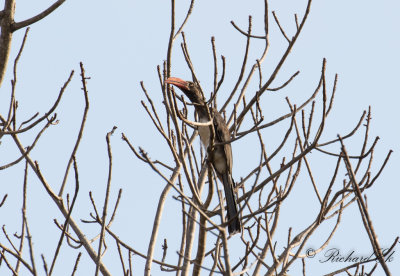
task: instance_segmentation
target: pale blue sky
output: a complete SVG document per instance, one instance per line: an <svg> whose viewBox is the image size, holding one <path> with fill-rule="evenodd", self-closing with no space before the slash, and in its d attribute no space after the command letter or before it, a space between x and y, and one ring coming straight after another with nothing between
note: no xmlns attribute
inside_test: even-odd
<svg viewBox="0 0 400 276"><path fill-rule="evenodd" d="M105 136L115 124L118 128L112 139L114 166L111 201L113 205L119 188L123 188L123 197L112 230L140 252L146 253L158 197L164 185L148 168L135 158L120 137L123 131L135 146L141 146L155 159L171 160L139 102L144 98L139 82L143 81L157 106L161 107L161 96L156 68L165 59L169 33L170 1L88 1L67 0L58 10L40 22L32 25L18 69L17 95L21 122L38 111L44 113L55 99L71 70L75 70L75 75L57 111L59 124L50 128L30 156L39 162L45 176L54 187L59 187L67 162L78 132L84 105L79 74L79 61L83 62L89 77L88 86L91 105L84 135L77 156L81 181L81 188L74 214L75 220L88 219L91 209L87 191L92 190L99 205L103 203L107 177L107 152ZM400 58L399 1L328 1L314 0L308 20L290 56L273 86L278 86L297 70L302 72L287 89L263 99L264 114L267 122L288 109L284 97L289 96L292 103L300 103L311 94L318 81L323 57L327 58L327 83L332 86L335 73L339 74L335 105L323 141L349 132L358 121L362 111L372 106L371 142L376 135L381 138L375 152L373 172L379 167L390 149L395 150L378 183L367 192L369 210L382 247L389 247L400 231L400 224L397 215L399 208L398 168L400 164L399 149L398 105L400 98L398 82ZM208 1L196 1L192 15L184 30L192 59L202 86L211 91L213 66L210 37L215 36L218 55L223 54L227 60L227 73L219 95L223 99L231 90L240 70L246 40L229 24L232 19L243 29L247 29L248 15L253 15L253 33L263 35L263 1ZM40 253L51 259L60 233L52 222L53 218L63 221L61 215L32 172L30 172L28 201L30 222L38 268L42 269ZM9 194L6 206L0 209L0 222L7 225L8 233L19 231L20 207L24 163L0 172L1 198L5 192ZM328 248L340 248L343 253L354 251L360 255L369 255L372 251L355 204L343 216L341 227ZM315 215L308 216L306 207L313 204L314 198L308 199L309 179L302 178L281 213L282 240L286 239L288 225L298 231L311 222ZM275 10L287 33L292 36L295 30L294 13L302 17L307 1L291 0L280 1L274 0L270 2L270 10ZM271 16L270 37L271 48L263 66L265 78L280 58L286 44ZM234 177L239 178L253 165L248 141L234 144ZM9 69L0 91L0 110L3 115L9 97L12 62L19 48L25 30L21 30L14 34ZM16 0L16 22L31 17L51 5L53 1L42 0L30 1ZM157 260L161 257L160 247L165 237L171 245L180 238L173 234L181 219L164 215L157 243ZM191 77L180 50L181 38L177 38L173 54L172 75L187 79ZM63 260L56 266L55 275L70 275L77 252L65 247L61 252ZM345 265L321 263L317 259L307 260L308 275L322 275ZM16 151L7 139L3 139L0 149L1 165L16 158ZM82 260L77 275L93 275L95 268L86 255ZM317 178L323 182L333 171L325 164L319 164L314 157ZM250 48L249 65L261 55L263 41L253 41ZM115 276L121 273L119 260L106 255L104 261ZM177 25L181 22L188 7L189 1L177 1ZM400 256L395 252L393 264L388 264L394 276L400 273ZM179 210L171 194L166 206L165 214ZM363 130L357 138L346 143L358 153ZM134 263L137 276L142 273L144 261L135 256ZM265 132L266 139L279 140L272 129ZM98 232L98 226L85 226L89 236ZM317 233L314 242L316 247L327 235ZM21 135L21 139L27 146L33 137ZM171 262L177 259L172 245L169 254ZM153 265L153 275L160 275L159 267ZM109 253L114 252L114 243L109 241ZM69 181L68 193L73 191L73 182ZM300 275L294 270L290 275ZM231 249L236 245L233 239Z"/></svg>

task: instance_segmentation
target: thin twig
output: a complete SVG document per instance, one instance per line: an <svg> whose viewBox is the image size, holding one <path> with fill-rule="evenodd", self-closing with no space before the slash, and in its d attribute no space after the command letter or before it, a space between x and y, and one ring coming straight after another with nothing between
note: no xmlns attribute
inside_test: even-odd
<svg viewBox="0 0 400 276"><path fill-rule="evenodd" d="M55 252L52 263L51 264L49 275L51 275L53 271L55 264L57 258L67 229L74 205L75 205L76 200L79 190L79 178L75 155L72 159L73 161L75 176L75 190L72 202L67 216L65 220L62 232Z"/></svg>
<svg viewBox="0 0 400 276"><path fill-rule="evenodd" d="M71 276L74 276L77 270L78 265L80 260L80 258L82 254L83 253L79 252L78 256L77 256L73 270Z"/></svg>
<svg viewBox="0 0 400 276"><path fill-rule="evenodd" d="M96 270L95 275L97 276L99 272L100 268L100 264L102 247L104 240L104 236L105 232L106 222L108 203L111 185L112 169L112 155L110 139L111 135L113 134L116 129L115 125L112 130L108 132L106 136L107 148L109 164L107 184L105 198L103 208L103 212L101 221L102 221L101 233L100 234L98 250L97 257L96 266Z"/></svg>
<svg viewBox="0 0 400 276"><path fill-rule="evenodd" d="M47 119L50 114L55 110L60 102L63 95L68 85L72 79L74 72L73 70L72 70L67 80L62 87L56 100L51 108L41 117L29 125L21 129L15 130L9 130L3 133L7 135L11 135L25 132L28 130L32 128L45 119Z"/></svg>
<svg viewBox="0 0 400 276"><path fill-rule="evenodd" d="M60 197L64 194L63 193L66 183L67 180L70 167L73 161L74 156L75 156L82 138L86 120L89 108L89 103L88 92L86 84L86 80L91 78L85 76L85 72L82 61L80 64L82 88L84 94L85 102L85 106L84 110L81 124L77 139L76 140L73 150L70 156L61 186L58 194Z"/></svg>
<svg viewBox="0 0 400 276"><path fill-rule="evenodd" d="M273 16L283 36L284 36L288 43L290 43L290 39L287 36L285 32L281 26L279 21L275 13L275 11L272 11Z"/></svg>

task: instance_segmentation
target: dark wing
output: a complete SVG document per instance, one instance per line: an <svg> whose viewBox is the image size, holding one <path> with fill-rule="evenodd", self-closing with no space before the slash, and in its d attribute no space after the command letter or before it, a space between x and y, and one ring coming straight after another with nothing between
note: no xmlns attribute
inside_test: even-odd
<svg viewBox="0 0 400 276"><path fill-rule="evenodd" d="M214 128L216 137L215 138L216 142L221 143L226 142L231 140L229 130L225 121L218 111L217 113L213 108L214 122ZM228 142L228 144L224 144L223 146L217 146L220 148L222 147L226 157L227 167L230 176L232 172L233 159L231 146ZM221 149L216 149L219 150Z"/></svg>

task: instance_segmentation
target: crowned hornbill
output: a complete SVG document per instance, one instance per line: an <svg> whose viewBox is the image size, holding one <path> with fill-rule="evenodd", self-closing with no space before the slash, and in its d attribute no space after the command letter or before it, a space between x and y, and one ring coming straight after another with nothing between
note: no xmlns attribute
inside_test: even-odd
<svg viewBox="0 0 400 276"><path fill-rule="evenodd" d="M232 178L232 164L233 162L231 145L225 142L230 141L230 134L226 123L219 112L213 108L209 108L210 114L213 121L214 133L214 144L218 144L225 143L225 144L214 146L210 154L209 158L219 179L223 184L225 193L227 208L227 212L228 230L230 234L233 234L241 231L240 223L234 191L235 184ZM171 77L166 80L166 83L177 86L191 101L194 105L200 122L208 122L209 118L206 104L200 91L200 87L196 83L182 80L178 78ZM198 130L202 143L207 149L210 141L210 126L199 126Z"/></svg>

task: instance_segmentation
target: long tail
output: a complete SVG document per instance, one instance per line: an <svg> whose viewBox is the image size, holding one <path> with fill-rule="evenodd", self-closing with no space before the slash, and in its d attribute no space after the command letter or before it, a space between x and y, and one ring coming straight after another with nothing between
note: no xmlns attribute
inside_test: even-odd
<svg viewBox="0 0 400 276"><path fill-rule="evenodd" d="M222 177L224 188L227 207L227 221L230 221L228 225L228 228L229 234L233 234L241 232L241 225L237 207L237 204L234 192L234 186L232 178L228 173L224 173Z"/></svg>

